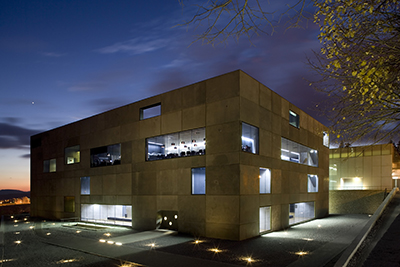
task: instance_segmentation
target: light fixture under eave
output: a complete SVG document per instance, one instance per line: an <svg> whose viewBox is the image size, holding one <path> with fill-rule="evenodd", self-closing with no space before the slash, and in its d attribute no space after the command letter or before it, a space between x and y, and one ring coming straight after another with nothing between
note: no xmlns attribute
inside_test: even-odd
<svg viewBox="0 0 400 267"><path fill-rule="evenodd" d="M298 251L300 252L296 252L295 254L300 256L304 256L308 254L308 252L306 251Z"/></svg>

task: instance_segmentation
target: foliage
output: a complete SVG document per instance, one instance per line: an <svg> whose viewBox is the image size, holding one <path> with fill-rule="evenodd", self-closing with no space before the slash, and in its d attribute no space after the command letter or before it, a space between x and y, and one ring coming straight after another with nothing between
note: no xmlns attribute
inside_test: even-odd
<svg viewBox="0 0 400 267"><path fill-rule="evenodd" d="M316 53L318 60L310 63L317 72L321 74L322 82L315 84L319 90L327 93L330 97L330 103L332 108L331 119L335 122L334 129L338 137L346 138L347 142L366 136L373 132L375 141L395 135L397 130L400 126L400 24L400 4L394 0L369 0L365 1L357 0L326 0L324 1L314 1L317 8L314 21L320 25L319 39L322 45L321 54Z"/></svg>
<svg viewBox="0 0 400 267"><path fill-rule="evenodd" d="M197 9L196 13L192 18L181 25L196 25L196 27L203 26L203 22L207 25L205 31L198 36L196 41L201 40L208 44L215 44L227 41L229 37L233 37L237 39L241 36L246 36L250 39L253 35L266 34L273 34L277 25L278 25L282 18L285 18L287 28L299 27L303 21L312 18L312 14L306 11L306 8L310 2L306 0L296 0L284 2L274 1L275 7L266 0L210 0L201 5L196 5ZM184 1L180 0L183 6Z"/></svg>

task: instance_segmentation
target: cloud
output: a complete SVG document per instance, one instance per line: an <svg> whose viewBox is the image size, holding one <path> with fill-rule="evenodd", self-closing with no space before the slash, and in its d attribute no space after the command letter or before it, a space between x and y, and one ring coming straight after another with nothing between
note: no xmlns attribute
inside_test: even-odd
<svg viewBox="0 0 400 267"><path fill-rule="evenodd" d="M126 99L118 98L113 98L109 97L107 98L101 98L93 100L91 100L88 104L92 106L94 106L96 112L101 113L99 112L104 112L112 109L120 107L129 103Z"/></svg>
<svg viewBox="0 0 400 267"><path fill-rule="evenodd" d="M79 83L68 88L68 91L74 92L81 91L95 91L102 90L107 88L107 84L103 82L99 81L95 82L85 82Z"/></svg>
<svg viewBox="0 0 400 267"><path fill-rule="evenodd" d="M29 159L30 159L31 155L29 154L24 154L20 156L20 158Z"/></svg>
<svg viewBox="0 0 400 267"><path fill-rule="evenodd" d="M42 130L36 130L25 128L8 123L0 123L0 149L27 149L30 144L30 136L36 134Z"/></svg>
<svg viewBox="0 0 400 267"><path fill-rule="evenodd" d="M96 51L103 54L111 54L120 52L125 53L129 53L127 54L134 55L141 54L157 50L167 46L169 42L167 39L157 39L143 38L139 37L123 42L116 43L110 46L109 46L95 50Z"/></svg>
<svg viewBox="0 0 400 267"><path fill-rule="evenodd" d="M41 52L40 54L44 56L51 57L61 57L66 55L67 54L63 54L51 52Z"/></svg>

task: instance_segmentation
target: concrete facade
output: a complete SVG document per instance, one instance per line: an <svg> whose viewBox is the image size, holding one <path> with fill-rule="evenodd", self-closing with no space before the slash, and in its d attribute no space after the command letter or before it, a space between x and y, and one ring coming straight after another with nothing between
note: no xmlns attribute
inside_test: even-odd
<svg viewBox="0 0 400 267"><path fill-rule="evenodd" d="M260 207L268 207L269 232L289 227L290 209L297 207L296 203L313 203L315 219L328 215L329 203L329 149L323 142L323 135L327 130L323 125L265 86L243 72L238 70L102 113L31 137L31 216L53 219L77 217L82 219L82 210L85 205L123 205L131 209L131 220L126 220L134 229L145 230L154 229L163 225L163 218L175 216L170 228L198 236L237 240L243 240L260 234ZM192 130L205 128L206 149L195 154L157 160L148 160L149 138ZM313 166L282 160L282 137L317 152L317 164ZM120 165L91 167L93 149L120 143ZM254 153L243 151L243 124L258 128L258 152ZM192 194L192 172L194 168L205 168L205 194ZM270 169L270 193L260 194L260 168ZM161 113L157 116L141 120L141 109L161 103ZM309 192L307 188L308 174L317 175L317 192ZM82 194L81 177L90 177L90 194ZM290 111L296 114L300 121L297 127L290 125ZM70 158L65 153L69 147L79 147ZM48 160L54 171L43 171ZM72 164L67 164L71 157Z"/></svg>
<svg viewBox="0 0 400 267"><path fill-rule="evenodd" d="M400 176L400 158L399 153L394 144L386 144L366 146L338 148L336 149L330 149L329 169L330 187L331 190L390 190L396 185L396 181Z"/></svg>

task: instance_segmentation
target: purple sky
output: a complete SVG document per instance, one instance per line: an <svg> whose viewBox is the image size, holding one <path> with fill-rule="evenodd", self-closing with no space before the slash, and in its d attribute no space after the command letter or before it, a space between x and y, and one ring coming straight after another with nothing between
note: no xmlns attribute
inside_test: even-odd
<svg viewBox="0 0 400 267"><path fill-rule="evenodd" d="M312 49L319 51L318 28L311 23L304 29L285 30L283 26L272 36L263 35L252 39L252 46L245 37L236 42L231 39L227 45L202 45L198 42L190 45L199 31L174 26L190 18L194 14L189 2L183 9L179 1L151 0L144 1L118 0L113 1L97 0L36 1L28 0L0 1L0 171L0 189L14 189L29 190L29 135L54 128L113 108L235 70L241 69L322 122L326 123L313 108L323 97L309 88L307 79L315 79L314 75L305 63L307 55L312 56Z"/></svg>

